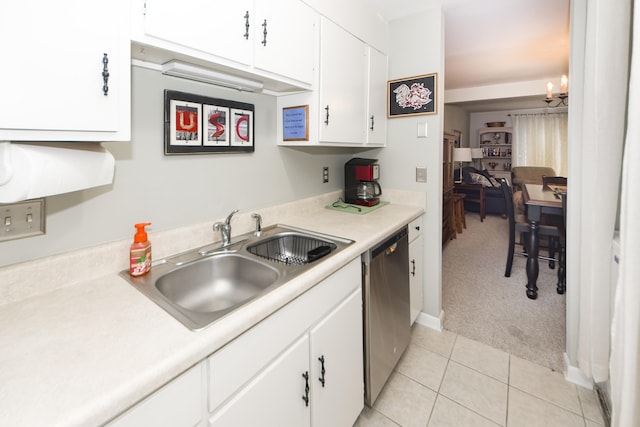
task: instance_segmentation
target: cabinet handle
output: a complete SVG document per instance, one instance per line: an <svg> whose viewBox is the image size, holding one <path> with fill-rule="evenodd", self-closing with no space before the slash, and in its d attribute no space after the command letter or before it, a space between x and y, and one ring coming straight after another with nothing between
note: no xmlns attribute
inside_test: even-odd
<svg viewBox="0 0 640 427"><path fill-rule="evenodd" d="M371 122L370 130L373 131L374 129L374 116L373 114L370 118Z"/></svg>
<svg viewBox="0 0 640 427"><path fill-rule="evenodd" d="M249 38L249 30L250 26L249 21L250 14L249 16L249 11L246 11L246 14L244 15L245 23L245 32L244 37L247 41Z"/></svg>
<svg viewBox="0 0 640 427"><path fill-rule="evenodd" d="M418 225L419 226L415 226L415 230L419 231L420 230L420 226Z"/></svg>
<svg viewBox="0 0 640 427"><path fill-rule="evenodd" d="M326 372L324 363L325 361L324 355L321 355L318 359L321 363L321 377L318 378L318 379L322 385L323 389L325 386L325 372Z"/></svg>
<svg viewBox="0 0 640 427"><path fill-rule="evenodd" d="M328 105L324 108L326 112L326 117L324 122L327 126L329 123L329 105Z"/></svg>
<svg viewBox="0 0 640 427"><path fill-rule="evenodd" d="M305 393L302 397L305 403L305 406L309 407L309 380L308 382L309 376L308 371L304 371L306 372L302 374L302 376L305 380Z"/></svg>
<svg viewBox="0 0 640 427"><path fill-rule="evenodd" d="M415 276L415 272L416 268L415 259L413 259L411 260L412 266L412 270L411 272L412 276Z"/></svg>
<svg viewBox="0 0 640 427"><path fill-rule="evenodd" d="M262 25L263 29L263 40L261 43L264 45L262 46L266 46L267 42L267 20L265 19Z"/></svg>
<svg viewBox="0 0 640 427"><path fill-rule="evenodd" d="M103 69L102 73L103 81L103 87L102 89L105 96L107 96L109 88L108 85L109 72L108 67L108 54L104 52L102 61L103 63Z"/></svg>

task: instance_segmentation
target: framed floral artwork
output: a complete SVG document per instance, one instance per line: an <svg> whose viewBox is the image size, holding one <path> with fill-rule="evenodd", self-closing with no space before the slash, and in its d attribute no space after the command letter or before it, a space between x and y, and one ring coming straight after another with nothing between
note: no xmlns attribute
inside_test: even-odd
<svg viewBox="0 0 640 427"><path fill-rule="evenodd" d="M437 114L437 73L433 73L406 78L388 81L388 107L387 114L388 118L392 118L404 116L433 114Z"/></svg>

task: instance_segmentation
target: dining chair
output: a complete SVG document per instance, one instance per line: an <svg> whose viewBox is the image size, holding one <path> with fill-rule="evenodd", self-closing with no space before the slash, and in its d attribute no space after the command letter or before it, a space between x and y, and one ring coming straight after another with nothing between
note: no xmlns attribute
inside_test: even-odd
<svg viewBox="0 0 640 427"><path fill-rule="evenodd" d="M528 256L526 249L521 252L515 252L515 246L518 245L524 247L526 246L522 241L516 242L516 234L525 235L529 233L529 224L525 214L515 214L512 188L503 177L500 181L506 205L509 228L509 240L507 261L504 276L509 278L511 273L514 255ZM539 224L538 232L540 236L545 236L549 237L549 244L547 248L550 256L537 255L539 259L556 262L561 260L554 259L555 245L556 239L560 239L564 234L560 227L553 225Z"/></svg>
<svg viewBox="0 0 640 427"><path fill-rule="evenodd" d="M566 230L567 208L567 192L563 192L561 193L563 220L563 227L561 231L560 242L560 253L557 288L557 294L564 294L566 290Z"/></svg>

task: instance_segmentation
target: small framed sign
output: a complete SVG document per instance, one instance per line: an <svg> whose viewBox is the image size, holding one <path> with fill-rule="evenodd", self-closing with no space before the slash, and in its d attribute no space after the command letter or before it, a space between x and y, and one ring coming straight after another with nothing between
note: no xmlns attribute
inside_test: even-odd
<svg viewBox="0 0 640 427"><path fill-rule="evenodd" d="M309 141L309 135L308 104L301 106L287 107L283 108L283 141Z"/></svg>

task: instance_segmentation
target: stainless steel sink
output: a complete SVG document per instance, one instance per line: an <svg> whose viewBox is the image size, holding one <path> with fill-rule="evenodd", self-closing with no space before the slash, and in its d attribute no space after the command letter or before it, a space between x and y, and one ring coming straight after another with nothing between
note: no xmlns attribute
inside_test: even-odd
<svg viewBox="0 0 640 427"><path fill-rule="evenodd" d="M223 254L202 259L182 268L178 268L162 276L156 281L155 286L162 295L170 301L187 310L204 313L221 311L240 304L254 297L274 283L279 278L280 274L275 268L233 253Z"/></svg>
<svg viewBox="0 0 640 427"><path fill-rule="evenodd" d="M140 277L131 277L127 269L120 273L127 281L191 330L201 330L226 315L255 299L277 288L312 267L322 259L332 256L354 242L342 238L315 233L282 225L275 225L263 229L261 235L257 237L250 233L234 237L230 246L211 245L186 252L154 262L150 273Z"/></svg>
<svg viewBox="0 0 640 427"><path fill-rule="evenodd" d="M247 245L248 252L274 262L290 265L303 265L317 260L329 254L338 247L336 244L325 239L298 232L290 231L276 234L272 237L263 239L258 242Z"/></svg>

